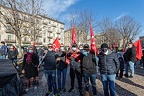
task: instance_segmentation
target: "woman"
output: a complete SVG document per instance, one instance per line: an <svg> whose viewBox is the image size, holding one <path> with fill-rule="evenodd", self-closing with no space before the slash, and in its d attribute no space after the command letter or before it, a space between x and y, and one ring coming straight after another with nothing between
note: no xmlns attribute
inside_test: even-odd
<svg viewBox="0 0 144 96"><path fill-rule="evenodd" d="M18 65L17 64L17 60L18 50L14 47L16 46L10 46L10 50L8 52L8 58L12 61L12 65L13 63L15 67L17 69L19 69Z"/></svg>
<svg viewBox="0 0 144 96"><path fill-rule="evenodd" d="M35 53L34 54L33 48L31 45L28 49L28 51L24 56L22 69L22 73L25 75L26 79L26 93L28 90L29 86L32 87L33 87L34 84L34 89L37 89L38 81L38 67L37 67L39 63L38 55Z"/></svg>

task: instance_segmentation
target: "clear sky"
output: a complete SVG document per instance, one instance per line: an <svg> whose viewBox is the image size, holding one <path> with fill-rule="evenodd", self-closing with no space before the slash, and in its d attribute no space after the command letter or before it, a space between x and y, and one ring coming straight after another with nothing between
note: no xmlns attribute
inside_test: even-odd
<svg viewBox="0 0 144 96"><path fill-rule="evenodd" d="M128 16L134 17L134 19L140 22L141 22L142 26L142 34L141 32L140 36L144 35L144 0L44 0L44 8L46 12L47 15L48 13L48 16L53 17L56 19L65 23L65 19L68 15L71 9L72 10L89 10L93 11L97 13L97 17L100 19L104 17L109 17L115 20L115 19L119 19L121 17L125 15L130 15Z"/></svg>

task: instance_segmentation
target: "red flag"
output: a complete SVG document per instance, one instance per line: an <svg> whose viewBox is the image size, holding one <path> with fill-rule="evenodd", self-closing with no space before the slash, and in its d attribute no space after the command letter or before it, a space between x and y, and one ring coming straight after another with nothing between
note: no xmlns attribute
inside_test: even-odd
<svg viewBox="0 0 144 96"><path fill-rule="evenodd" d="M91 23L90 24L90 37L91 49L90 48L91 52L95 52L97 56L98 52L98 49L97 51L95 40L94 35L94 31L93 31Z"/></svg>
<svg viewBox="0 0 144 96"><path fill-rule="evenodd" d="M36 46L36 41L34 41L33 44L33 46Z"/></svg>
<svg viewBox="0 0 144 96"><path fill-rule="evenodd" d="M143 55L142 52L141 42L140 39L138 40L134 43L134 45L136 48L136 57L139 61Z"/></svg>
<svg viewBox="0 0 144 96"><path fill-rule="evenodd" d="M58 39L58 37L54 40L53 45L53 49L54 51L58 51L60 47L60 43Z"/></svg>
<svg viewBox="0 0 144 96"><path fill-rule="evenodd" d="M76 44L77 43L76 40L76 30L74 26L72 26L72 44Z"/></svg>

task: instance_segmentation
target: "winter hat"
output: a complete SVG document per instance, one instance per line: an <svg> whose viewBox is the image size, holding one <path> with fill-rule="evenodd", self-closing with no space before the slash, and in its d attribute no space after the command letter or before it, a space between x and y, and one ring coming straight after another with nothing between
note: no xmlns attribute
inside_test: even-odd
<svg viewBox="0 0 144 96"><path fill-rule="evenodd" d="M77 47L77 44L72 44L72 47Z"/></svg>
<svg viewBox="0 0 144 96"><path fill-rule="evenodd" d="M83 48L85 49L89 49L89 45L87 44L85 44Z"/></svg>
<svg viewBox="0 0 144 96"><path fill-rule="evenodd" d="M108 48L108 45L105 43L104 42L101 46L101 48Z"/></svg>

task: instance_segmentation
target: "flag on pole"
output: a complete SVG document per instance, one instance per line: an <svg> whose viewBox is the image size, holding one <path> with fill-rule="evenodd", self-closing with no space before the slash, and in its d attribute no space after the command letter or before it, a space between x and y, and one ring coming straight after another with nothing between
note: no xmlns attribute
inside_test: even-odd
<svg viewBox="0 0 144 96"><path fill-rule="evenodd" d="M141 43L140 39L138 40L135 42L134 41L134 45L136 48L136 57L139 61L143 55L142 50Z"/></svg>
<svg viewBox="0 0 144 96"><path fill-rule="evenodd" d="M91 23L90 24L90 38L91 50L90 48L91 52L95 52L96 54L97 55L98 55L98 51L96 47L95 38L94 37L94 33Z"/></svg>
<svg viewBox="0 0 144 96"><path fill-rule="evenodd" d="M73 25L72 28L72 44L76 44L77 43L76 38L76 29Z"/></svg>
<svg viewBox="0 0 144 96"><path fill-rule="evenodd" d="M34 41L33 44L33 46L36 46L36 41Z"/></svg>
<svg viewBox="0 0 144 96"><path fill-rule="evenodd" d="M54 40L53 45L53 51L58 51L60 47L60 41L59 43L58 37Z"/></svg>

